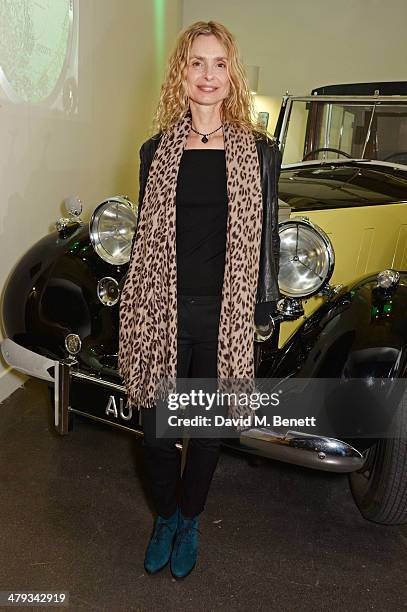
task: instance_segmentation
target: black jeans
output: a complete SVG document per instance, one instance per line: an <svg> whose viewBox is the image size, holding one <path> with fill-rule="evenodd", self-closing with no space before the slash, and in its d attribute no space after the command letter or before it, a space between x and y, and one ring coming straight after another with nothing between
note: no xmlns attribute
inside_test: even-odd
<svg viewBox="0 0 407 612"><path fill-rule="evenodd" d="M209 378L217 380L217 345L221 300L221 296L178 296L177 378ZM178 503L177 494L180 481L181 455L175 445L178 439L157 438L155 430L155 408L142 409L142 415L144 431L144 462L156 513L168 519L175 511ZM211 481L220 455L220 438L189 438L186 461L181 481L181 493L179 504L182 514L187 517L194 517L203 512Z"/></svg>

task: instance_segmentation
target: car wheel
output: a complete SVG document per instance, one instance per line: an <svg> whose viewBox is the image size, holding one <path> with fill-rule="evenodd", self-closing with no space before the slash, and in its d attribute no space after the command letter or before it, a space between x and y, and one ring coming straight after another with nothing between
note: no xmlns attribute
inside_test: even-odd
<svg viewBox="0 0 407 612"><path fill-rule="evenodd" d="M407 412L401 401L394 427L394 437L380 440L366 451L366 461L362 469L357 472L350 474L350 483L352 492L357 505L364 518L381 524L392 525L407 523Z"/></svg>

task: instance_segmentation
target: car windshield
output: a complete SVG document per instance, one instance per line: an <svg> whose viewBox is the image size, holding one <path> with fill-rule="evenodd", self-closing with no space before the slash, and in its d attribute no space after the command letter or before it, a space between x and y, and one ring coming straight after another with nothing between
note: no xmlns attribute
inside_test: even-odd
<svg viewBox="0 0 407 612"><path fill-rule="evenodd" d="M348 158L377 160L407 165L407 103L380 102L374 103L352 102L303 101L293 100L287 128L283 137L283 165L300 163L304 161L319 160L339 160L344 161Z"/></svg>

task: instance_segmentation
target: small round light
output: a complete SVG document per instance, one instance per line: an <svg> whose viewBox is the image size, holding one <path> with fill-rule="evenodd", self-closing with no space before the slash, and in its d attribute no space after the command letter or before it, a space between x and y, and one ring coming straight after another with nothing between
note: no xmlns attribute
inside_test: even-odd
<svg viewBox="0 0 407 612"><path fill-rule="evenodd" d="M260 327L255 326L254 338L256 342L264 342L270 339L274 333L275 329L275 325L274 321L270 316L270 321L268 325L264 326L258 326Z"/></svg>
<svg viewBox="0 0 407 612"><path fill-rule="evenodd" d="M396 285L399 281L400 276L398 272L394 270L390 269L385 270L380 272L377 276L377 282L379 287L386 289L390 288Z"/></svg>
<svg viewBox="0 0 407 612"><path fill-rule="evenodd" d="M77 334L71 333L65 337L65 346L68 352L72 355L78 354L81 349L81 342L80 338Z"/></svg>
<svg viewBox="0 0 407 612"><path fill-rule="evenodd" d="M120 294L119 287L117 282L114 278L110 277L105 277L98 282L97 291L98 297L102 304L109 306L114 306L118 302Z"/></svg>

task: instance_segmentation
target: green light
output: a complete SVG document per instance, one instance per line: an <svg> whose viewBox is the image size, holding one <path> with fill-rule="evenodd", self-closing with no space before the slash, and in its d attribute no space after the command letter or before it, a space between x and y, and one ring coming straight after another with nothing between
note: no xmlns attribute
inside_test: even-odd
<svg viewBox="0 0 407 612"><path fill-rule="evenodd" d="M166 0L154 0L154 21L155 43L155 69L157 84L159 86L161 82L165 59L165 16Z"/></svg>
<svg viewBox="0 0 407 612"><path fill-rule="evenodd" d="M383 308L384 313L388 314L390 313L392 309L392 305L390 304L385 304Z"/></svg>
<svg viewBox="0 0 407 612"><path fill-rule="evenodd" d="M79 241L75 241L71 244L70 251L72 253L74 253L77 249L80 244L80 242Z"/></svg>
<svg viewBox="0 0 407 612"><path fill-rule="evenodd" d="M371 313L373 317L376 317L377 316L379 312L379 308L375 306L372 306Z"/></svg>

